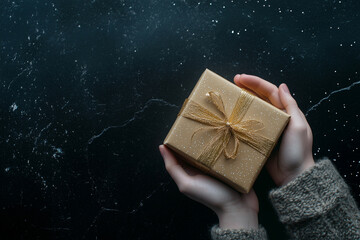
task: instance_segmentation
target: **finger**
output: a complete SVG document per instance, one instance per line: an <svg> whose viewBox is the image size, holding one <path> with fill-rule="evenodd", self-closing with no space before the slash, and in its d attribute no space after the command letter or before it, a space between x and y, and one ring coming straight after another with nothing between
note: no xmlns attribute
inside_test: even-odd
<svg viewBox="0 0 360 240"><path fill-rule="evenodd" d="M260 94L256 93L250 89L245 86L246 85L241 84L239 80L240 76L240 74L237 74L234 78L234 83L239 87L242 89L247 91L254 95L259 97L263 99L264 100L269 100L266 97Z"/></svg>
<svg viewBox="0 0 360 240"><path fill-rule="evenodd" d="M180 165L183 169L188 175L192 176L196 175L201 174L201 171L188 164L183 160L181 156L178 156L168 148L164 145L160 145L159 148L161 152L163 150L161 150L163 147L173 155L173 159L175 159L176 163L171 163L173 164Z"/></svg>
<svg viewBox="0 0 360 240"><path fill-rule="evenodd" d="M250 89L243 85L237 80L239 76L239 74L235 76L234 79L235 84L241 88L241 89L246 91L253 95L258 97L267 102L271 104L270 100L266 97L258 93L256 93Z"/></svg>
<svg viewBox="0 0 360 240"><path fill-rule="evenodd" d="M166 146L160 144L159 149L164 160L166 169L175 182L178 186L180 189L180 186L184 184L185 182L190 180L190 176L187 174L174 155Z"/></svg>
<svg viewBox="0 0 360 240"><path fill-rule="evenodd" d="M273 84L267 81L256 76L255 76L243 74L235 76L234 81L250 89L256 93L265 97L270 100L271 103L275 106L281 109L283 108L283 106L279 96L279 92L277 87Z"/></svg>
<svg viewBox="0 0 360 240"><path fill-rule="evenodd" d="M281 84L279 87L279 93L280 99L282 103L285 108L287 113L291 115L291 119L290 121L294 124L299 124L303 125L306 124L306 119L305 121L301 115L301 112L295 100L291 95L289 90L286 84Z"/></svg>

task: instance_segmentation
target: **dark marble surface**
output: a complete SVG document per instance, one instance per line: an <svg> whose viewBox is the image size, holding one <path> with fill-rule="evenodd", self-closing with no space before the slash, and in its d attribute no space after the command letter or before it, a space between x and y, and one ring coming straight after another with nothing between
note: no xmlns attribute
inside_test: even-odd
<svg viewBox="0 0 360 240"><path fill-rule="evenodd" d="M0 138L0 234L2 239L115 239L208 239L208 229L217 221L216 216L208 209L181 195L166 172L157 147L162 142L173 123L183 101L190 93L201 73L206 67L231 80L236 73L245 73L258 75L278 85L284 81L288 84L313 129L315 157L329 156L351 187L356 201L360 201L359 173L360 169L359 139L360 65L360 1L352 1L187 1L92 0L86 1L2 1L0 3L0 123L1 127ZM274 186L266 172L262 171L254 187L260 201L260 223L266 227L271 239L282 239L286 235L267 199L267 192Z"/></svg>

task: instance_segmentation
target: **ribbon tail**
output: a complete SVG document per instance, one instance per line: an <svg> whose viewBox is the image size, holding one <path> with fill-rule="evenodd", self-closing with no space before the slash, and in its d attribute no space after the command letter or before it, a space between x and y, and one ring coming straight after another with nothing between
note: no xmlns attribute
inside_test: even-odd
<svg viewBox="0 0 360 240"><path fill-rule="evenodd" d="M230 152L228 152L226 147L224 150L224 154L227 159L235 159L238 153L238 149L239 149L240 142L238 138L234 137L235 145L233 150L231 154L228 153Z"/></svg>
<svg viewBox="0 0 360 240"><path fill-rule="evenodd" d="M216 161L223 151L227 145L230 139L230 133L228 129L224 129L226 130L222 130L217 134L215 135L205 147L200 155L198 159L199 162L206 166L210 168L214 165Z"/></svg>
<svg viewBox="0 0 360 240"><path fill-rule="evenodd" d="M242 131L240 132L236 132L235 134L236 138L250 146L265 156L269 156L271 150L274 143L275 142L259 134L252 132L248 132Z"/></svg>

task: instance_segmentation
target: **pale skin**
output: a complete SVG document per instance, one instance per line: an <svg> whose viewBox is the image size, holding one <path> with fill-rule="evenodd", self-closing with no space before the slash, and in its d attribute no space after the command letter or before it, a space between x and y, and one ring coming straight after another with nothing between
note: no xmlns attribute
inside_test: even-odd
<svg viewBox="0 0 360 240"><path fill-rule="evenodd" d="M312 151L313 138L311 129L305 117L292 96L286 84L282 84L278 87L271 83L256 76L243 74L234 76L234 81L237 86L248 90L291 115L290 121L283 134L279 148L267 161L266 168L273 180L277 186L283 186L314 165L314 161ZM259 208L258 199L253 188L249 193L245 194L237 192L230 187L216 179L207 175L192 167L186 164L164 145L160 145L159 148L164 160L166 169L177 185L180 192L192 199L203 204L213 210L217 215L219 219L219 226L223 229L258 229L258 216Z"/></svg>

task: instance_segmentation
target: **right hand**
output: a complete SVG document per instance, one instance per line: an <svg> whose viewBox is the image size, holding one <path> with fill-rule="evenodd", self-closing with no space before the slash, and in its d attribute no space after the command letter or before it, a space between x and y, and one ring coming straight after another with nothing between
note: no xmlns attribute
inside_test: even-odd
<svg viewBox="0 0 360 240"><path fill-rule="evenodd" d="M310 127L304 115L298 106L294 98L292 97L286 84L281 84L278 88L273 84L258 77L244 74L240 75L239 74L234 77L235 84L242 88L249 90L257 95L261 98L271 103L275 106L281 109L285 109L287 113L291 116L289 123L282 136L280 145L278 150L271 155L266 164L266 167L269 173L276 185L281 186L286 184L295 178L305 170L315 165L312 152L313 135Z"/></svg>

